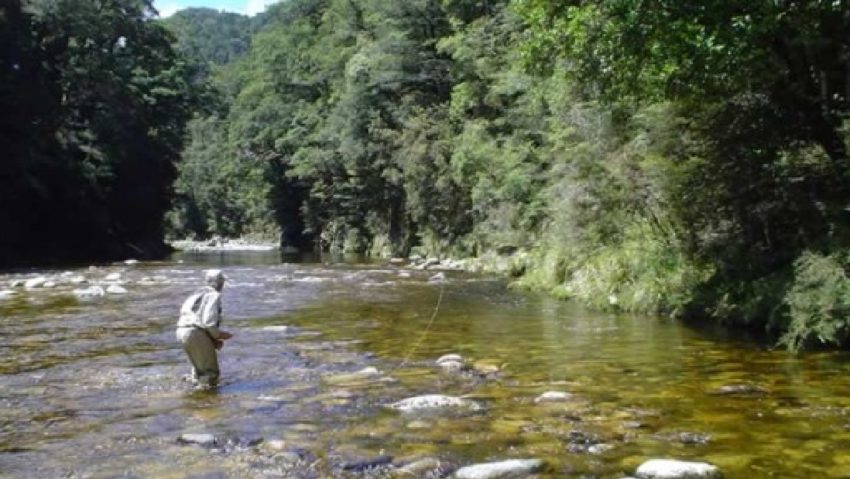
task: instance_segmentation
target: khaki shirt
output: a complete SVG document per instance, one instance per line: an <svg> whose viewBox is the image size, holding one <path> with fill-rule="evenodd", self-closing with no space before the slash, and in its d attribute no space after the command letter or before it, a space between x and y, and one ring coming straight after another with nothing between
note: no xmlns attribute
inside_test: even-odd
<svg viewBox="0 0 850 479"><path fill-rule="evenodd" d="M218 339L220 335L219 327L222 315L221 302L221 294L212 287L206 287L192 294L182 305L177 326L179 328L188 328L192 327L206 330L213 339Z"/></svg>

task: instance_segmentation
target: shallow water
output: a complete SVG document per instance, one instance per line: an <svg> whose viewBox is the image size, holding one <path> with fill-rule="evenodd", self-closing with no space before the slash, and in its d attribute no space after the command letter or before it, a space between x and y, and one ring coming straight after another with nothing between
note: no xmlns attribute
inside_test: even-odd
<svg viewBox="0 0 850 479"><path fill-rule="evenodd" d="M624 477L649 458L665 457L712 462L729 477L850 477L850 361L845 353L818 353L795 356L754 343L714 336L662 319L596 314L540 296L509 291L502 280L448 271L446 283L429 283L432 273L379 264L333 263L283 263L271 253L182 255L164 263L119 264L61 272L44 270L0 275L0 290L8 290L10 281L41 275L57 278L58 287L25 291L0 301L0 475L11 477L379 477L389 468L350 472L344 465L389 454L397 464L432 456L455 466L512 458L544 458L549 470L539 477ZM236 334L221 352L223 383L215 392L194 391L182 378L189 368L172 332L181 300L197 287L203 268L222 267L231 279L224 292L225 325ZM416 394L466 395L485 407L474 413L401 414L383 406ZM72 290L102 283L115 271L129 293L77 300ZM460 353L474 369L461 373L444 373L433 363L446 353ZM179 444L176 438L185 433L210 433L229 440L214 448ZM573 393L567 402L538 403L533 400L547 390ZM750 387L736 394L717 394L730 384ZM89 284L69 284L75 275L85 276ZM381 374L356 374L369 366Z"/></svg>

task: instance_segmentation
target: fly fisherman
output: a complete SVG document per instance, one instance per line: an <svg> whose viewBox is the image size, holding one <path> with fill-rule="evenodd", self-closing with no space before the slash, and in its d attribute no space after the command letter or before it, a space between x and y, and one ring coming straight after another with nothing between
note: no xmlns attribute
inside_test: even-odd
<svg viewBox="0 0 850 479"><path fill-rule="evenodd" d="M219 329L222 314L221 305L221 292L226 278L221 270L213 269L205 271L205 279L207 286L190 295L184 302L181 308L176 333L177 338L182 344L192 366L192 381L203 387L212 387L217 383L219 376L219 368L216 350L221 349L224 341L232 337L231 333Z"/></svg>

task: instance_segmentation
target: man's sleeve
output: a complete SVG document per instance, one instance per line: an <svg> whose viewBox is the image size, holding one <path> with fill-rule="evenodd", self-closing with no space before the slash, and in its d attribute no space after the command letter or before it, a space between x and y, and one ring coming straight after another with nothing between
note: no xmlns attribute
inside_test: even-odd
<svg viewBox="0 0 850 479"><path fill-rule="evenodd" d="M218 339L220 336L220 332L218 327L221 317L221 295L216 292L214 293L209 293L205 299L201 313L201 317L202 325L214 339Z"/></svg>

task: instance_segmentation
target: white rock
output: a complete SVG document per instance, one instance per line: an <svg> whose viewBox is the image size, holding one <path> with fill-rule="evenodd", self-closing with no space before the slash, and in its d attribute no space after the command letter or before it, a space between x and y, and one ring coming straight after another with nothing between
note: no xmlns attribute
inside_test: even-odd
<svg viewBox="0 0 850 479"><path fill-rule="evenodd" d="M104 279L106 281L119 281L121 278L121 274L116 272L117 273L111 273L107 275Z"/></svg>
<svg viewBox="0 0 850 479"><path fill-rule="evenodd" d="M444 362L459 362L463 363L464 359L461 355L453 353L449 353L451 354L446 354L440 357L436 360L436 364L440 364Z"/></svg>
<svg viewBox="0 0 850 479"><path fill-rule="evenodd" d="M603 454L608 451L614 449L614 446L610 444L601 443L599 444L595 444L588 447L587 452L591 454L600 455L598 454Z"/></svg>
<svg viewBox="0 0 850 479"><path fill-rule="evenodd" d="M208 447L216 445L216 438L211 434L186 433L188 434L183 434L178 438L178 442L190 444L195 444Z"/></svg>
<svg viewBox="0 0 850 479"><path fill-rule="evenodd" d="M55 288L57 284L56 283L55 281L49 280L50 281L46 281L42 286L42 288L50 289L51 288Z"/></svg>
<svg viewBox="0 0 850 479"><path fill-rule="evenodd" d="M81 275L76 275L78 276L73 276L68 278L67 281L72 284L80 284L87 283L88 281L85 277Z"/></svg>
<svg viewBox="0 0 850 479"><path fill-rule="evenodd" d="M636 471L636 476L640 479L717 479L722 478L722 475L717 467L708 463L698 462L691 462L668 459L652 459L641 464Z"/></svg>
<svg viewBox="0 0 850 479"><path fill-rule="evenodd" d="M46 277L35 277L37 278L32 278L25 281L24 286L27 289L33 289L41 287L48 281Z"/></svg>
<svg viewBox="0 0 850 479"><path fill-rule="evenodd" d="M11 290L0 290L0 300L9 298L17 294L15 291Z"/></svg>
<svg viewBox="0 0 850 479"><path fill-rule="evenodd" d="M355 374L368 377L369 376L373 376L380 375L381 373L377 368L369 366L362 369L354 373Z"/></svg>
<svg viewBox="0 0 850 479"><path fill-rule="evenodd" d="M106 288L106 292L110 294L124 294L129 293L127 289L121 286L117 285L111 285Z"/></svg>
<svg viewBox="0 0 850 479"><path fill-rule="evenodd" d="M560 391L547 391L537 397L534 401L535 403L550 402L561 402L566 401L572 398L572 394L566 392Z"/></svg>
<svg viewBox="0 0 850 479"><path fill-rule="evenodd" d="M497 479L524 478L530 475L541 471L545 467L545 463L541 460L537 459L515 459L504 461L478 464L464 467L456 471L455 476L458 479Z"/></svg>
<svg viewBox="0 0 850 479"><path fill-rule="evenodd" d="M411 273L407 271L399 271L398 273L398 277L405 278L409 278L411 277Z"/></svg>
<svg viewBox="0 0 850 479"><path fill-rule="evenodd" d="M418 460L396 469L395 476L400 477L412 477L416 478L427 477L428 473L439 469L442 463L437 459L428 457Z"/></svg>
<svg viewBox="0 0 850 479"><path fill-rule="evenodd" d="M425 395L412 397L387 405L387 407L398 410L402 412L410 412L426 410L443 409L451 408L456 409L465 409L475 411L482 409L481 405L474 401L467 399L451 396L434 394L432 395Z"/></svg>
<svg viewBox="0 0 850 479"><path fill-rule="evenodd" d="M104 296L105 292L103 288L99 286L93 286L83 289L76 289L73 291L74 295L82 298L91 297L97 297Z"/></svg>
<svg viewBox="0 0 850 479"><path fill-rule="evenodd" d="M124 261L124 264L129 265L134 265L139 263L139 261L135 259L129 259Z"/></svg>

